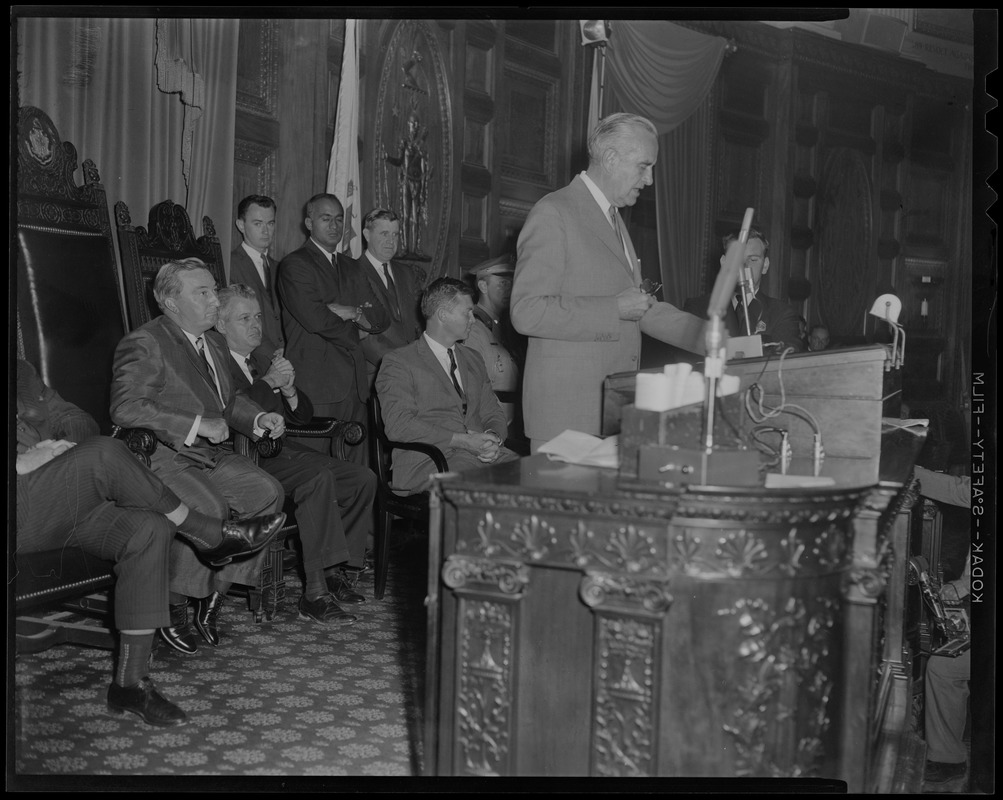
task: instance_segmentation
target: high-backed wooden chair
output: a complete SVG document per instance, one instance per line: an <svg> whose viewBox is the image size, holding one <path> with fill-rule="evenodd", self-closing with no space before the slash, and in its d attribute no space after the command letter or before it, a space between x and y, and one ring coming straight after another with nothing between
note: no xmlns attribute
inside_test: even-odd
<svg viewBox="0 0 1003 800"><path fill-rule="evenodd" d="M168 261L194 257L202 260L220 287L226 285L222 252L212 220L206 216L202 220L203 235L196 239L186 209L167 199L151 208L147 228L134 226L127 205L121 201L114 205L126 292L126 303L132 329L161 314L153 294L153 285L159 268ZM285 570L288 539L298 531L292 509L288 509L287 524L270 546L257 586L248 587L248 603L256 621L273 618L285 593ZM324 438L331 441L330 450L335 457L347 458L346 447L361 444L365 437L365 428L358 423L318 417L308 425L287 425L287 436L298 438ZM254 460L273 456L281 446L281 441L264 439L254 442L236 432L232 440L235 451Z"/></svg>
<svg viewBox="0 0 1003 800"><path fill-rule="evenodd" d="M390 537L394 517L420 524L427 531L429 519L429 491L410 494L402 493L394 489L392 483L392 453L395 448L423 453L431 458L437 472L445 472L449 469L442 451L434 445L416 442L401 442L389 439L386 435L378 395L373 391L368 406L370 445L370 463L378 479L376 506L376 523L374 536L375 554L374 597L381 600L385 593L390 557Z"/></svg>
<svg viewBox="0 0 1003 800"><path fill-rule="evenodd" d="M125 329L114 246L105 192L93 161L82 163L83 184L77 184L77 152L72 143L62 141L49 116L35 107L21 107L18 120L16 173L17 177L16 278L17 355L34 365L43 380L63 397L94 416L103 434L111 433L109 406L111 369L114 350ZM34 652L62 642L113 648L112 627L83 624L67 608L105 617L111 608L106 591L114 585L113 565L73 547L27 554L17 551L17 531L8 529L14 560L16 627L16 647L19 652Z"/></svg>

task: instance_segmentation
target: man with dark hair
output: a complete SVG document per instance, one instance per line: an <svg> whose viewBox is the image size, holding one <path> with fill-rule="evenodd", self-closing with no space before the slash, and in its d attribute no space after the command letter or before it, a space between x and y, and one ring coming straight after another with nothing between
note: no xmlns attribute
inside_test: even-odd
<svg viewBox="0 0 1003 800"><path fill-rule="evenodd" d="M694 353L704 354L704 321L642 292L640 264L619 208L634 205L642 188L651 184L658 151L657 129L647 118L619 112L600 120L588 139L589 166L566 186L541 198L531 210L519 236L511 300L511 319L517 331L529 337L523 384L523 416L533 450L568 429L599 436L604 378L613 373L639 369L641 332Z"/></svg>
<svg viewBox="0 0 1003 800"><path fill-rule="evenodd" d="M385 354L376 381L387 437L401 442L423 442L435 445L443 452L451 471L463 471L489 464L516 459L517 455L502 445L508 433L505 414L491 387L483 361L479 353L458 343L467 337L474 320L472 289L461 281L451 278L439 278L428 286L422 298L421 309L426 321L424 334L414 342ZM395 488L417 492L426 487L431 467L430 458L412 451L395 451L393 455L393 477Z"/></svg>
<svg viewBox="0 0 1003 800"><path fill-rule="evenodd" d="M278 480L295 505L303 556L305 585L298 607L300 616L324 624L349 625L357 618L343 610L339 604L355 605L366 599L354 589L364 564L366 540L372 532L376 477L369 469L331 457L284 438L280 452L271 457L259 459L259 466ZM257 350L262 334L261 310L253 289L235 283L219 292L220 310L216 328L226 339L230 354L228 367L237 389L265 409L273 411L298 424L308 424L314 416L310 397L296 386L296 373L285 359L263 359Z"/></svg>
<svg viewBox="0 0 1003 800"><path fill-rule="evenodd" d="M389 323L385 329L363 337L360 343L367 362L367 374L370 389L383 356L389 351L414 341L421 335L423 326L418 308L425 276L416 267L392 261L400 251L401 234L399 217L392 210L377 208L367 213L363 220L363 233L367 249L360 258L349 262L346 272L344 302L354 305L369 303L379 306Z"/></svg>
<svg viewBox="0 0 1003 800"><path fill-rule="evenodd" d="M163 314L124 336L115 350L111 391L111 419L117 426L150 428L160 442L151 457L151 468L181 499L208 516L226 519L231 510L239 517L280 512L285 494L279 482L224 444L232 428L254 439L263 435L282 436L285 424L282 415L265 411L235 390L227 367L229 355L224 339L213 329L219 309L215 279L199 258L164 263L155 279L154 294ZM226 594L231 584L256 585L264 554L214 570L204 564L190 546L176 539L170 547L171 626L161 628L161 636L173 647L186 655L198 651L188 616L189 598L195 598L195 628L212 647L219 644L218 622Z"/></svg>
<svg viewBox="0 0 1003 800"><path fill-rule="evenodd" d="M345 278L347 259L338 253L344 229L344 211L340 200L332 194L321 193L308 200L304 224L310 235L304 245L284 258L279 268L278 283L287 343L286 355L296 370L300 386L312 397L316 415L365 423L369 386L365 359L359 335L375 326L387 325L381 309L346 299ZM354 462L365 465L366 447L353 447L348 454Z"/></svg>
<svg viewBox="0 0 1003 800"><path fill-rule="evenodd" d="M188 507L155 474L139 463L122 441L99 435L98 426L91 416L45 385L29 362L17 360L16 489L16 549L20 554L74 546L92 555L115 562L114 620L118 631L114 677L107 694L108 707L116 713L131 712L153 725L176 725L186 720L185 712L159 694L148 674L155 629L170 625L168 598L169 549L176 534L186 539L204 561L220 563L265 547L282 525L284 513L235 524L210 518Z"/></svg>
<svg viewBox="0 0 1003 800"><path fill-rule="evenodd" d="M760 289L761 279L769 270L769 243L760 231L752 229L748 236L740 284L736 288L736 294L724 318L728 333L733 336L761 335L764 344L772 344L778 349L792 348L796 352L806 351L807 345L801 336L798 313L790 304L769 296ZM684 310L706 319L710 297L710 293L685 301ZM738 233L731 233L722 238L723 253L727 253L728 248L738 237ZM745 309L741 293L741 284L744 280L748 307L748 331L746 327ZM721 255L720 263L724 267L725 255Z"/></svg>
<svg viewBox="0 0 1003 800"><path fill-rule="evenodd" d="M273 253L269 253L275 234L276 204L271 197L250 194L239 202L237 210L236 226L242 237L242 241L231 253L228 277L230 284L243 284L253 288L261 304L263 331L262 341L259 346L260 354L270 360L285 344L281 321L281 314L276 285L276 261Z"/></svg>

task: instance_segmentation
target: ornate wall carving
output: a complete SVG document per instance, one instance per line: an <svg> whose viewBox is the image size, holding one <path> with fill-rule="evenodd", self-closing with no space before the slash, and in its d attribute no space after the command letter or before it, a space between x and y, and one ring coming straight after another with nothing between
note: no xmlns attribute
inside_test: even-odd
<svg viewBox="0 0 1003 800"><path fill-rule="evenodd" d="M419 20L401 20L394 25L383 47L375 109L376 124L372 164L377 205L391 208L401 217L402 247L401 259L422 266L429 281L443 273L452 208L453 180L453 140L450 84L445 64L435 33L427 22Z"/></svg>

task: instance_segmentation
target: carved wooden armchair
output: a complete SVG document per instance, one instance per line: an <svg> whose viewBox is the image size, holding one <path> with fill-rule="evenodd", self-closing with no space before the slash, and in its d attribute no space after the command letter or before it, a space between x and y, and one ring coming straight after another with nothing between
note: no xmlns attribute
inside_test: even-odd
<svg viewBox="0 0 1003 800"><path fill-rule="evenodd" d="M376 503L376 523L374 536L375 554L374 597L381 600L384 595L387 581L390 555L390 536L394 517L418 523L427 530L429 519L429 491L407 494L394 490L392 483L392 453L395 448L423 453L432 459L436 472L446 472L448 468L446 460L440 449L431 444L415 442L400 442L389 439L386 435L378 395L373 391L368 406L370 437L370 463L378 479Z"/></svg>
<svg viewBox="0 0 1003 800"><path fill-rule="evenodd" d="M83 185L76 183L77 153L72 143L62 141L50 118L36 107L19 108L17 139L16 307L17 355L31 363L45 382L66 399L93 415L104 435L112 432L109 411L110 379L114 351L125 330L118 280L118 272L105 192L93 161L82 164ZM63 642L113 648L112 625L83 624L70 610L98 616L107 624L111 606L107 594L115 582L112 562L96 558L75 547L25 554L18 551L15 526L8 526L15 589L16 645L18 652L35 652Z"/></svg>
<svg viewBox="0 0 1003 800"><path fill-rule="evenodd" d="M153 295L153 284L160 267L168 261L192 257L202 259L220 287L226 286L222 251L211 218L203 216L203 235L196 239L186 210L169 199L152 207L147 228L133 226L128 206L122 202L115 203L115 214L123 268L127 305L131 327L138 327L161 313ZM248 604L257 621L272 619L285 592L284 576L288 538L298 531L292 509L288 509L287 524L270 546L257 586L248 588ZM346 447L361 444L366 434L364 427L358 423L326 418L317 418L307 425L286 425L286 435L293 438L323 438L331 440L331 454L346 460ZM236 432L233 436L233 450L254 460L274 456L281 448L281 440L262 439L255 442Z"/></svg>

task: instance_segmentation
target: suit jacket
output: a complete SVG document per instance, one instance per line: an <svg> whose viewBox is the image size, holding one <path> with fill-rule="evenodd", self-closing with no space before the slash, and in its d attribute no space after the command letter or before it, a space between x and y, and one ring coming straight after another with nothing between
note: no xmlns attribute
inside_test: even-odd
<svg viewBox="0 0 1003 800"><path fill-rule="evenodd" d="M397 294L397 314L387 288L375 273L365 253L357 260L346 260L346 295L353 306L369 300L387 319L389 326L383 333L368 336L362 339L361 345L372 374L387 352L414 341L422 335L423 327L419 306L424 283L424 275L416 268L409 265L391 262L391 271ZM367 317L374 322L374 315L367 310Z"/></svg>
<svg viewBox="0 0 1003 800"><path fill-rule="evenodd" d="M256 349L270 360L277 348L284 348L285 340L282 329L281 314L278 299L276 274L278 265L272 258L271 277L272 286L265 286L254 263L242 245L238 245L231 253L229 273L229 282L247 285L255 291L261 307L262 314L263 336L262 344ZM269 301L269 288L274 301Z"/></svg>
<svg viewBox="0 0 1003 800"><path fill-rule="evenodd" d="M527 437L548 440L568 428L598 436L601 426L602 384L608 374L639 369L641 332L693 352L703 353L703 321L666 303L656 303L639 322L619 319L616 295L640 283L640 270L629 235L623 230L630 256L630 263L614 231L580 175L566 187L545 196L533 207L519 236L511 303L511 319L516 330L529 337L523 383L523 412Z"/></svg>
<svg viewBox="0 0 1003 800"><path fill-rule="evenodd" d="M236 389L240 393L245 394L260 407L267 411L282 414L287 421L302 425L310 422L313 417L313 406L306 394L297 388L298 403L295 409L290 407L288 399L281 392L277 393L260 377L251 383L235 358L229 352L228 367ZM256 350L250 355L259 375L265 375L270 365L270 359L263 356Z"/></svg>
<svg viewBox="0 0 1003 800"><path fill-rule="evenodd" d="M178 325L162 314L122 338L115 351L111 392L111 415L113 423L125 427L144 427L152 430L159 440L174 450L214 457L219 450L218 446L199 436L190 447L185 448L184 442L194 423L196 415L212 418L224 418L230 427L253 438L253 422L262 409L245 396L236 393L227 365L231 357L223 337L213 329L205 332L205 342L211 353L222 393L222 400L215 387L205 362Z"/></svg>
<svg viewBox="0 0 1003 800"><path fill-rule="evenodd" d="M456 469L458 451L449 446L454 433L494 431L504 442L507 436L506 416L492 389L480 354L458 343L455 347L457 364L467 403L465 415L462 401L446 372L423 337L385 355L375 380L387 436L398 441L431 443L441 450L452 468ZM395 487L410 488L422 484L429 470L430 460L422 454L408 451L395 451L393 455L393 478Z"/></svg>
<svg viewBox="0 0 1003 800"><path fill-rule="evenodd" d="M330 303L355 304L345 298L342 275L346 260L341 255L335 255L336 267L332 264L318 246L308 239L304 246L286 256L278 268L278 284L286 342L286 355L296 369L298 383L319 405L342 402L353 395L363 403L368 399L369 391L365 357L360 345L359 331L353 322L343 320L326 306Z"/></svg>
<svg viewBox="0 0 1003 800"><path fill-rule="evenodd" d="M782 343L793 348L797 352L803 352L807 347L801 338L797 311L790 305L778 299L773 298L760 291L756 295L760 312L756 315L750 307L750 321L754 334L758 332L762 337L764 342ZM729 303L729 308L723 318L729 334L733 336L745 336L744 313L740 316L739 310ZM710 293L694 298L688 299L684 304L684 310L706 319L710 297Z"/></svg>

